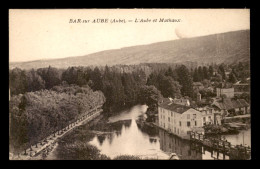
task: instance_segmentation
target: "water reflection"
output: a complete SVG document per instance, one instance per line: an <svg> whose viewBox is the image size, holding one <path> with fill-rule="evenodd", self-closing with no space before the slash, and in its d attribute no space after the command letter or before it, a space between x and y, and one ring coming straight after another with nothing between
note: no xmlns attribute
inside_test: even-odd
<svg viewBox="0 0 260 169"><path fill-rule="evenodd" d="M122 112L116 115L109 118L109 123L114 123L118 121L128 120L131 119L137 119L139 116L144 115L147 110L148 107L145 105L136 105L138 106L133 106L133 107Z"/></svg>
<svg viewBox="0 0 260 169"><path fill-rule="evenodd" d="M133 119L131 120L131 124L128 128L124 125L122 125L120 135L118 135L118 132L113 133L112 136L108 135L105 136L105 140L104 140L101 145L97 136L91 141L89 143L96 146L101 152L102 153L107 155L113 158L119 155L134 155L138 156L142 158L150 158L167 159L168 155L162 151L160 149L160 142L158 141L159 137L151 137L147 134L142 132L138 127L136 122L137 121Z"/></svg>
<svg viewBox="0 0 260 169"><path fill-rule="evenodd" d="M251 129L247 129L249 130L244 130L240 131L240 133L236 135L225 135L225 138L234 145L239 145L241 144L245 146L250 146L251 148Z"/></svg>
<svg viewBox="0 0 260 169"><path fill-rule="evenodd" d="M202 151L194 149L191 149L191 145L190 142L183 140L175 136L170 135L166 132L162 130L159 130L160 146L161 150L165 152L174 153L176 153L179 157L181 159L190 160L188 159L197 160L201 160L202 158Z"/></svg>
<svg viewBox="0 0 260 169"><path fill-rule="evenodd" d="M169 155L172 153L176 153L180 159L185 160L191 160L214 159L227 159L229 158L220 153L209 150L199 145L193 144L189 140L184 140L178 137L168 133L164 130L153 127L148 126L141 123L137 123L136 119L145 113L147 106L142 106L138 105L113 117L109 118L110 124L110 131L114 131L108 134L96 135L89 143L97 147L101 152L101 153L113 158L119 155L133 155L138 156L144 159L148 158L161 159L169 159Z"/></svg>

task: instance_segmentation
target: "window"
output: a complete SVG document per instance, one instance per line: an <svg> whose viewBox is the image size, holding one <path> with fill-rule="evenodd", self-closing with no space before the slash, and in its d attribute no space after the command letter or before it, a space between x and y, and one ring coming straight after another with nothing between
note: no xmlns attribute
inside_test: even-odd
<svg viewBox="0 0 260 169"><path fill-rule="evenodd" d="M188 121L187 124L188 127L190 127L190 121Z"/></svg>
<svg viewBox="0 0 260 169"><path fill-rule="evenodd" d="M176 133L176 127L174 127L174 133ZM176 141L176 140L175 139L175 141Z"/></svg>
<svg viewBox="0 0 260 169"><path fill-rule="evenodd" d="M197 126L197 121L195 121L195 126Z"/></svg>
<svg viewBox="0 0 260 169"><path fill-rule="evenodd" d="M206 121L206 117L203 117L203 122L205 122Z"/></svg>
<svg viewBox="0 0 260 169"><path fill-rule="evenodd" d="M168 117L168 121L170 122L170 117Z"/></svg>
<svg viewBox="0 0 260 169"><path fill-rule="evenodd" d="M193 118L196 119L196 114L193 114Z"/></svg>
<svg viewBox="0 0 260 169"><path fill-rule="evenodd" d="M190 114L187 114L187 119L190 119Z"/></svg>
<svg viewBox="0 0 260 169"><path fill-rule="evenodd" d="M171 117L173 117L173 112L171 112Z"/></svg>
<svg viewBox="0 0 260 169"><path fill-rule="evenodd" d="M179 123L179 126L181 126L181 120Z"/></svg>

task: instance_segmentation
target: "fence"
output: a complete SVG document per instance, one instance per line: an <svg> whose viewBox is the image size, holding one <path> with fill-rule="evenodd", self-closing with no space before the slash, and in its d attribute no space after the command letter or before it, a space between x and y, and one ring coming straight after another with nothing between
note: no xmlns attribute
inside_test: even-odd
<svg viewBox="0 0 260 169"><path fill-rule="evenodd" d="M224 154L229 156L231 160L232 159L250 159L251 157L251 149L248 145L248 147L241 145L233 145L229 142L228 141L221 138L217 138L207 137L203 134L196 132L191 132L190 135L190 140L197 143L201 144L204 146L223 153Z"/></svg>

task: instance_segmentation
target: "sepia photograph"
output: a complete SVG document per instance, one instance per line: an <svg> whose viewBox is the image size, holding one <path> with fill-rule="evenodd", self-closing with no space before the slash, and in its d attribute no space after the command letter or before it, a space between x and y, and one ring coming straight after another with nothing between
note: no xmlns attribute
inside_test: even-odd
<svg viewBox="0 0 260 169"><path fill-rule="evenodd" d="M9 9L9 160L251 160L251 93L250 50L250 8L226 9L143 9Z"/></svg>

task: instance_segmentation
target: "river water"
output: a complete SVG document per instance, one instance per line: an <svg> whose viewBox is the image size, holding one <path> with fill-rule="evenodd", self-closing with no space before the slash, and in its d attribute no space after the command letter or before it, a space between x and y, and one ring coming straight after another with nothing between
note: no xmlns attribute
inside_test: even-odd
<svg viewBox="0 0 260 169"><path fill-rule="evenodd" d="M114 116L109 118L109 124L117 124L109 130L113 132L106 132L109 134L96 134L88 143L97 147L101 152L101 153L113 158L120 155L133 155L141 157L143 159L169 159L169 155L172 153L176 153L180 159L202 160L203 159L229 159L229 157L222 154L221 153L217 154L217 152L211 152L204 148L195 146L188 141L175 136L169 134L163 130L157 128L140 125L137 120L138 118L143 117L145 118L145 113L148 107L144 105L136 105L129 109L121 112ZM226 135L225 138L233 144L246 144L251 146L251 130L246 130L248 131L243 131L237 135Z"/></svg>

